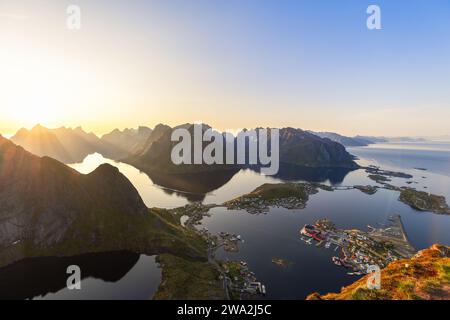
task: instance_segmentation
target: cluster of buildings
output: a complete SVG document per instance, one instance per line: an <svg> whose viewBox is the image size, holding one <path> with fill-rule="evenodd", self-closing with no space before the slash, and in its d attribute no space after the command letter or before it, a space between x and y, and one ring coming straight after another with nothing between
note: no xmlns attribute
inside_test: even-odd
<svg viewBox="0 0 450 320"><path fill-rule="evenodd" d="M305 206L305 201L298 197L289 197L272 199L268 200L263 198L259 196L251 197L244 197L244 196L228 202L227 201L226 205L229 210L245 210L251 214L261 214L269 212L270 207L281 207L287 209L303 209Z"/></svg>
<svg viewBox="0 0 450 320"><path fill-rule="evenodd" d="M208 244L208 255L212 259L215 251L222 246L225 251L231 252L235 252L239 251L238 244L244 242L241 236L227 232L221 232L216 235L211 234L207 227L195 227L201 225L202 218L210 215L209 211L212 206L207 206L200 203L193 203L177 209L177 214L188 218L184 222L185 227L195 230ZM228 294L230 291L233 296L232 298L239 298L243 299L247 297L251 297L257 295L266 295L266 289L264 285L258 281L254 273L249 270L246 262L242 261L238 262L234 261L223 263L220 278L223 282Z"/></svg>
<svg viewBox="0 0 450 320"><path fill-rule="evenodd" d="M230 252L238 252L239 250L238 243L240 242L244 242L244 241L240 235L231 234L227 232L220 232L219 235L219 246L223 246L225 251Z"/></svg>
<svg viewBox="0 0 450 320"><path fill-rule="evenodd" d="M250 271L246 262L242 261L238 262L234 261L235 262L228 262L223 264L224 273L225 279L229 288L234 296L242 299L246 299L245 295L255 296L256 295L266 295L266 290L265 285L258 281L254 273Z"/></svg>
<svg viewBox="0 0 450 320"><path fill-rule="evenodd" d="M401 258L393 248L394 245L388 241L379 241L371 237L371 233L367 233L357 230L338 230L331 221L325 219L317 221L314 225L306 225L299 231L303 238L309 245L313 240L317 242L316 246L323 246L328 249L331 245L335 245L335 251L339 250L339 256L332 257L332 261L337 265L353 270L348 273L358 275L368 273L369 266L376 265L382 268L391 262Z"/></svg>

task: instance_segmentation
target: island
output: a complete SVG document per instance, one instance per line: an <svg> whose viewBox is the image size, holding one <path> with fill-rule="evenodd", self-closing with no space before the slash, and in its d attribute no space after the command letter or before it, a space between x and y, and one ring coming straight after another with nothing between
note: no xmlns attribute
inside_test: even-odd
<svg viewBox="0 0 450 320"><path fill-rule="evenodd" d="M389 177L393 177L400 178L409 179L413 178L413 176L409 174L401 172L397 172L388 170L384 170L378 167L374 166L369 166L364 168L367 174L368 173L374 175L379 175Z"/></svg>
<svg viewBox="0 0 450 320"><path fill-rule="evenodd" d="M251 213L267 213L270 207L282 207L288 209L301 209L305 208L310 195L316 194L320 185L312 183L281 183L277 184L264 184L249 193L230 201L224 203L224 206L231 210L238 210L243 209Z"/></svg>
<svg viewBox="0 0 450 320"><path fill-rule="evenodd" d="M427 211L439 214L450 214L450 209L444 196L436 195L406 187L398 187L388 183L383 183L382 187L369 185L341 186L329 186L317 183L304 182L300 183L290 183L263 184L251 192L221 204L229 210L244 210L250 213L255 214L268 213L271 207L279 207L287 209L304 209L311 195L317 194L321 190L331 192L338 190L342 191L356 189L369 195L375 194L380 188L388 190L401 192L398 200L417 210L423 211ZM208 205L210 207L217 205Z"/></svg>
<svg viewBox="0 0 450 320"><path fill-rule="evenodd" d="M401 188L399 200L417 210L422 211L427 211L432 212L438 214L450 214L450 208L448 205L444 196L440 196L428 193L423 191L419 191L412 188Z"/></svg>
<svg viewBox="0 0 450 320"><path fill-rule="evenodd" d="M286 268L292 265L293 263L287 260L281 258L277 258L276 257L272 258L272 263L282 268Z"/></svg>
<svg viewBox="0 0 450 320"><path fill-rule="evenodd" d="M382 184L386 182L391 182L392 180L383 175L377 174L372 174L368 175L368 178L376 182Z"/></svg>
<svg viewBox="0 0 450 320"><path fill-rule="evenodd" d="M378 191L378 187L374 186L366 185L368 186L357 185L353 188L360 190L360 191L369 195L373 195L374 194Z"/></svg>

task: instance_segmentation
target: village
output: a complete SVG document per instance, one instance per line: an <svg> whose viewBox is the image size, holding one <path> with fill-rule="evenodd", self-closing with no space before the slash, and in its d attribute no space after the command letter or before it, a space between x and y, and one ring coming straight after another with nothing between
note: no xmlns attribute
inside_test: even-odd
<svg viewBox="0 0 450 320"><path fill-rule="evenodd" d="M305 225L300 231L301 239L310 246L315 241L317 247L331 248L339 254L332 257L333 263L351 270L347 273L350 275L358 275L367 274L369 267L375 265L382 268L388 265L389 263L400 259L409 258L417 252L408 241L399 215L390 216L388 222L385 226L378 228L368 226L370 231L366 232L358 230L343 230L336 228L333 222L327 219L317 220L314 225Z"/></svg>
<svg viewBox="0 0 450 320"><path fill-rule="evenodd" d="M245 242L240 235L233 234L228 232L220 232L217 234L213 234L205 227L199 228L202 218L210 216L209 211L217 205L204 205L200 203L193 203L174 210L179 216L183 226L194 231L201 236L204 241L208 244L208 257L209 261L217 266L220 273L219 279L224 282L222 283L228 299L248 299L266 295L266 290L265 285L258 281L254 273L250 271L246 262L242 261L233 261L217 262L214 256L218 249L223 248L224 251L235 253L239 251L239 243Z"/></svg>
<svg viewBox="0 0 450 320"><path fill-rule="evenodd" d="M221 277L227 287L227 291L231 299L244 300L266 295L266 290L265 285L258 281L256 277L254 272L250 271L246 262L242 261L227 261L222 264L223 273Z"/></svg>

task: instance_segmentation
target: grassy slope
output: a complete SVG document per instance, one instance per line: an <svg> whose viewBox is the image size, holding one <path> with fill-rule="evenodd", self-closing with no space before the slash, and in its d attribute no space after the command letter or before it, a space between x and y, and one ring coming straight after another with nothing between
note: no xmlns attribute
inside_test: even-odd
<svg viewBox="0 0 450 320"><path fill-rule="evenodd" d="M315 292L307 298L313 300L321 299L322 300L412 300L431 299L433 300L450 299L450 247L439 245L433 245L430 249L423 250L410 259L397 261L392 263L381 271L381 290L371 290L367 289L367 276L346 287L342 288L341 293L331 293L321 296Z"/></svg>
<svg viewBox="0 0 450 320"><path fill-rule="evenodd" d="M222 286L222 282L219 278L219 273L216 266L208 262L202 261L191 261L169 254L158 255L157 261L162 267L162 281L153 299L163 300L198 299L202 300L225 299L225 294Z"/></svg>

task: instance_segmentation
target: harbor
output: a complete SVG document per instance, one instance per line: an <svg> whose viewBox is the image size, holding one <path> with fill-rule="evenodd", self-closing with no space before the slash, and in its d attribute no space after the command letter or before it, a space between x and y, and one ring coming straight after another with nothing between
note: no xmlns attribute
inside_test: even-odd
<svg viewBox="0 0 450 320"><path fill-rule="evenodd" d="M234 300L253 299L266 295L266 286L258 280L254 272L251 271L246 261L229 261L231 260L222 261L216 260L215 255L220 248L229 253L235 253L239 252L239 244L245 242L241 235L223 231L216 233L212 233L207 227L201 227L203 217L210 217L210 209L217 206L213 204L205 205L201 203L193 203L180 208L171 210L179 217L181 225L197 233L207 245L208 259L210 263L216 267L220 274L219 278L222 282L226 298Z"/></svg>
<svg viewBox="0 0 450 320"><path fill-rule="evenodd" d="M383 268L394 261L411 257L417 252L409 242L400 217L399 215L391 215L385 225L377 227L368 226L369 231L365 232L360 230L348 230L338 229L333 222L327 219L318 220L313 224L306 224L300 231L301 239L308 245L315 243L316 246L334 250L337 255L332 257L332 262L339 266L349 269L348 275L360 275L367 274L369 267L374 265Z"/></svg>

